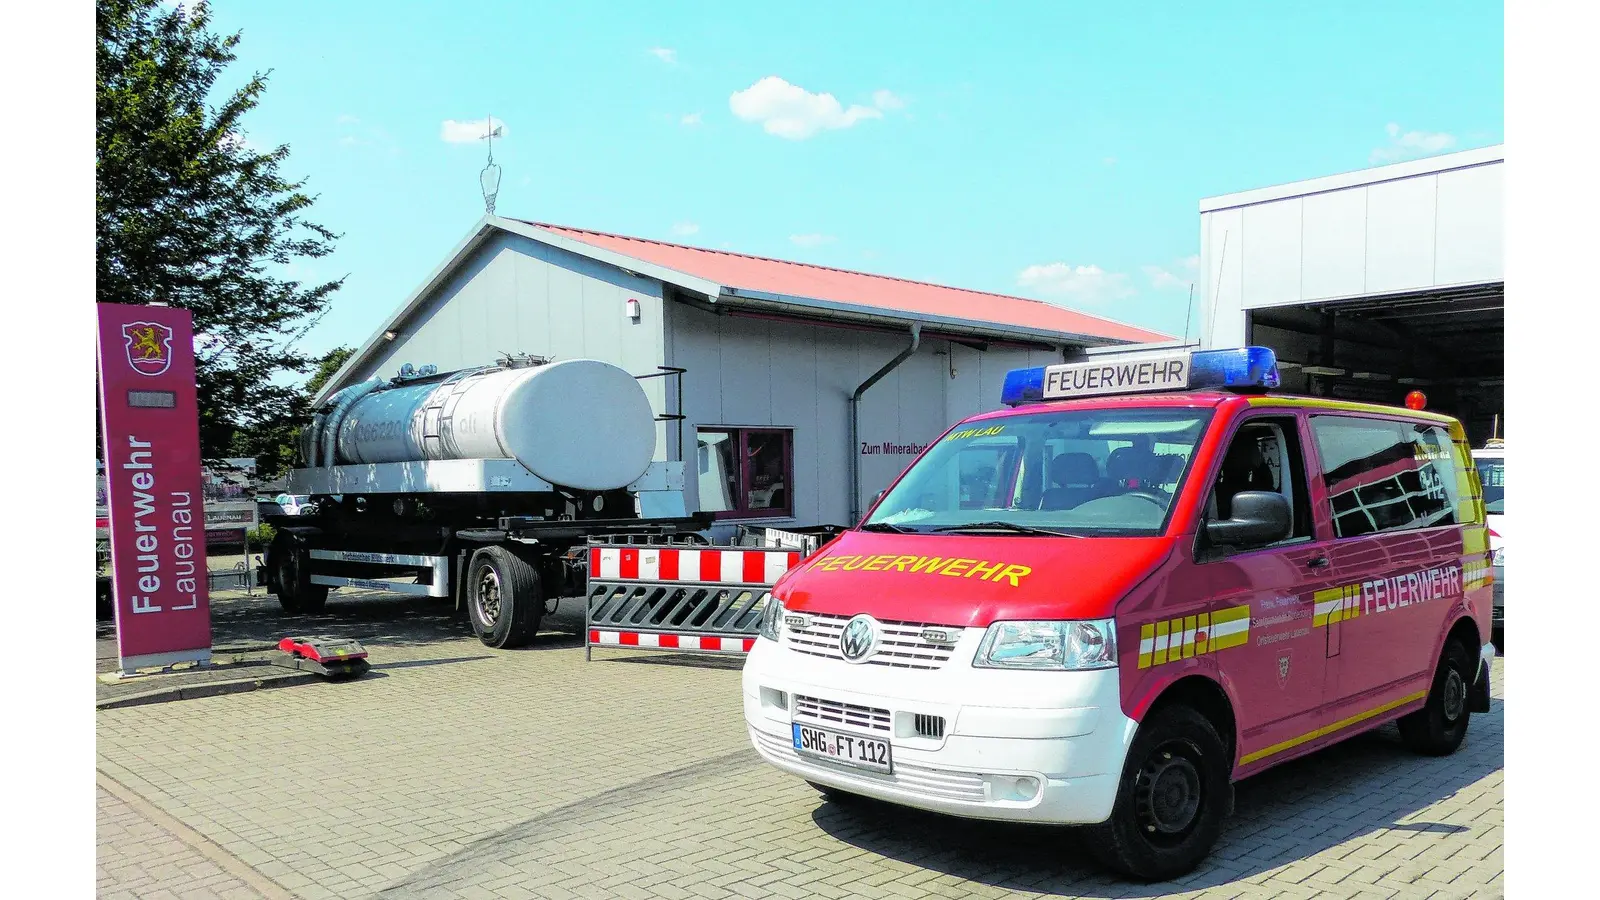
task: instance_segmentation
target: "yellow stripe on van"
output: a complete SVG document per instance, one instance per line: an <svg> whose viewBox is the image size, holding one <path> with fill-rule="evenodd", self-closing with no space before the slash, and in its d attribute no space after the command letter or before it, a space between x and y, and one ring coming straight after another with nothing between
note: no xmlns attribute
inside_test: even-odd
<svg viewBox="0 0 1600 900"><path fill-rule="evenodd" d="M1167 663L1168 651L1168 642L1169 624L1165 619L1155 623L1154 653L1152 661L1153 666Z"/></svg>
<svg viewBox="0 0 1600 900"><path fill-rule="evenodd" d="M1356 412L1426 420L1447 426L1457 421L1448 416L1428 411L1416 411L1400 406L1389 406L1321 398L1289 397L1268 395L1250 397L1249 404L1253 407L1294 407L1332 412Z"/></svg>
<svg viewBox="0 0 1600 900"><path fill-rule="evenodd" d="M1153 623L1141 624L1140 637L1140 653L1138 659L1138 668L1142 669L1149 668L1152 664L1154 638L1155 634L1155 627ZM1150 650L1143 649L1147 646L1151 646Z"/></svg>
<svg viewBox="0 0 1600 900"><path fill-rule="evenodd" d="M1337 608L1317 612L1318 607L1337 601L1342 604L1346 595L1346 589L1342 587L1336 587L1316 591L1313 595L1313 627L1323 627L1333 621L1337 621L1336 614Z"/></svg>
<svg viewBox="0 0 1600 900"><path fill-rule="evenodd" d="M1463 528L1463 554L1469 556L1486 553L1489 548L1488 532L1486 526L1476 525Z"/></svg>
<svg viewBox="0 0 1600 900"><path fill-rule="evenodd" d="M1209 649L1209 632L1211 625L1211 617L1209 613L1199 613L1196 618L1196 627L1195 650L1196 654L1206 654Z"/></svg>
<svg viewBox="0 0 1600 900"><path fill-rule="evenodd" d="M1424 699L1427 695L1427 691L1417 692L1346 718L1291 739L1278 743L1244 755L1239 759L1241 765L1250 763L1304 744L1321 737L1329 735L1409 703Z"/></svg>
<svg viewBox="0 0 1600 900"><path fill-rule="evenodd" d="M1192 658L1196 653L1194 644L1197 621L1196 616L1191 615L1184 618L1184 637L1183 652L1184 658Z"/></svg>
<svg viewBox="0 0 1600 900"><path fill-rule="evenodd" d="M1250 607L1246 604L1217 611L1212 614L1213 630L1228 631L1225 626L1243 620L1244 628L1233 633L1213 634L1210 643L1210 650L1215 651L1247 644L1249 639L1249 629Z"/></svg>

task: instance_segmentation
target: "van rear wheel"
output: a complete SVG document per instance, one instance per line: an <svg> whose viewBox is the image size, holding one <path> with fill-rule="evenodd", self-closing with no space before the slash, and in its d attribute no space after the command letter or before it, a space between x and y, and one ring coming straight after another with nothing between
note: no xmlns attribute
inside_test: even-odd
<svg viewBox="0 0 1600 900"><path fill-rule="evenodd" d="M1402 740L1407 747L1423 755L1442 756L1454 753L1464 741L1470 719L1469 696L1475 676L1471 656L1459 640L1452 638L1446 644L1423 708L1400 718L1397 723Z"/></svg>
<svg viewBox="0 0 1600 900"><path fill-rule="evenodd" d="M1226 744L1206 717L1190 707L1174 705L1157 708L1144 720L1130 748L1111 817L1106 822L1084 829L1088 850L1108 868L1140 880L1165 881L1192 871L1208 854L1221 833L1223 822L1231 805L1230 759Z"/></svg>

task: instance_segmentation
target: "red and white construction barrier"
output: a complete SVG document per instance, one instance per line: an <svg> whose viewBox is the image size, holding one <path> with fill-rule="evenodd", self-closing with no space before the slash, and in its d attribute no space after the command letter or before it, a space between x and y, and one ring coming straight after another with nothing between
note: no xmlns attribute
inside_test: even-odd
<svg viewBox="0 0 1600 900"><path fill-rule="evenodd" d="M720 637L638 632L625 632L590 629L589 634L589 644L597 646L614 646L690 650L706 652L748 653L754 645L755 638Z"/></svg>
<svg viewBox="0 0 1600 900"><path fill-rule="evenodd" d="M774 584L783 573L800 561L799 551L776 550L651 548L652 547L596 547L590 549L589 578L611 581L633 581L769 585Z"/></svg>

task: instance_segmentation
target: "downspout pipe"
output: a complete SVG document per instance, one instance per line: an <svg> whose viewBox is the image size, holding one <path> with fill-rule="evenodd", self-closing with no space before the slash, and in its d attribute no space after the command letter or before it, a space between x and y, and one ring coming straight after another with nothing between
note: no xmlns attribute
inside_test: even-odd
<svg viewBox="0 0 1600 900"><path fill-rule="evenodd" d="M910 344L899 354L859 385L848 399L849 413L849 446L851 495L849 527L853 527L858 524L862 514L860 506L861 484L861 459L858 447L859 439L859 402L864 393L915 353L919 349L922 324L918 322L911 325Z"/></svg>

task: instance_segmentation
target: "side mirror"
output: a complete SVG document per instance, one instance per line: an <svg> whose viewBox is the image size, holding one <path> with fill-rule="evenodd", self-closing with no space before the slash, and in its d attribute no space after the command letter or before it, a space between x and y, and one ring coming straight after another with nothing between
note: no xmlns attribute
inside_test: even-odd
<svg viewBox="0 0 1600 900"><path fill-rule="evenodd" d="M874 497L870 505L876 505L885 495L887 490L880 490Z"/></svg>
<svg viewBox="0 0 1600 900"><path fill-rule="evenodd" d="M1232 518L1206 522L1206 537L1213 543L1226 546L1240 546L1270 544L1288 537L1292 531L1292 513L1288 500L1282 495L1274 492L1244 491L1232 497Z"/></svg>

